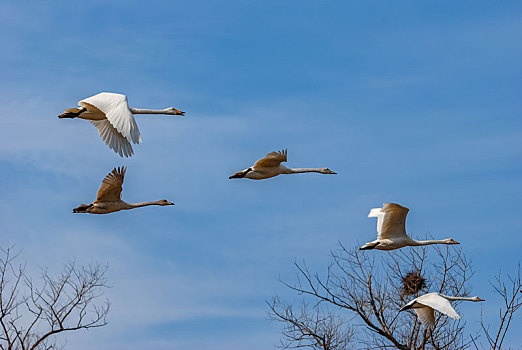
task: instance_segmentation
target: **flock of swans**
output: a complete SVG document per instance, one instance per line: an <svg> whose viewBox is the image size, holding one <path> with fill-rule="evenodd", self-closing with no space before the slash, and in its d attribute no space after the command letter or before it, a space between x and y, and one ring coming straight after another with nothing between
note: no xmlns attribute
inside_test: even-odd
<svg viewBox="0 0 522 350"><path fill-rule="evenodd" d="M133 114L159 114L184 116L184 112L171 107L160 110L132 108L128 106L127 97L121 94L104 92L77 102L80 108L69 108L58 118L79 118L89 120L97 129L101 138L111 149L122 157L129 157L134 154L131 143L138 144L142 142L139 130ZM362 246L359 250L392 250L410 246L441 244L453 245L459 243L452 239L418 241L411 238L407 235L405 225L406 217L409 209L395 203L384 203L382 208L371 209L368 217L377 217L377 239ZM105 177L98 191L96 200L90 204L83 204L73 209L73 213L104 214L151 205L168 206L175 204L167 200L137 203L127 203L121 199L121 194L126 168L118 167ZM477 302L485 300L478 297L456 297L448 296L438 293L429 293L413 299L398 311L413 309L423 326L428 329L433 329L435 325L435 310L455 319L460 318L452 306L451 301L461 300ZM312 172L324 174L337 174L328 168L290 168L280 164L287 161L287 150L271 152L263 158L256 161L253 166L233 174L229 179L244 178L259 180L271 178L283 174L291 174Z"/></svg>

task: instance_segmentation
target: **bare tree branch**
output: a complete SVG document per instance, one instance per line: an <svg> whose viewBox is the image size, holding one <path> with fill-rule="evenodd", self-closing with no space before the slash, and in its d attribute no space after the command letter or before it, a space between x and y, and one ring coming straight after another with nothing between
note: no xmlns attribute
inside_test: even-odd
<svg viewBox="0 0 522 350"><path fill-rule="evenodd" d="M58 277L54 277L44 268L40 277L40 283L36 284L25 272L25 266L13 264L18 255L12 253L12 248L0 249L0 350L44 350L57 348L54 335L64 332L101 327L107 324L106 318L110 308L109 301L99 302L102 292L107 286L105 275L108 266L97 264L86 266L78 266L74 263L65 264L62 272Z"/></svg>
<svg viewBox="0 0 522 350"><path fill-rule="evenodd" d="M303 303L299 311L296 313L291 305L286 304L277 298L273 298L270 303L267 302L271 310L269 314L270 319L279 321L285 323L283 331L282 348L303 348L305 347L320 350L347 350L354 333L353 328L333 313L324 311L318 304L310 308L307 304Z"/></svg>
<svg viewBox="0 0 522 350"><path fill-rule="evenodd" d="M270 317L284 323L283 344L287 347L307 347L317 349L324 349L321 334L314 331L316 323L323 319L315 317L319 306L334 308L338 319L344 316L352 319L352 323L349 343L359 342L356 348L377 349L400 349L404 350L439 349L451 350L466 349L477 337L464 337L464 321L451 319L437 312L435 329L431 332L426 331L412 311L398 313L399 309L410 300L422 293L435 290L448 295L463 296L469 295L468 281L473 275L470 262L459 249L452 247L421 247L402 249L384 254L363 252L356 248L347 250L341 243L339 248L331 253L332 261L325 274L311 273L305 263L295 263L297 271L297 279L295 283L282 282L288 287L302 297L304 306L308 301L312 307L302 307L298 314L292 306L275 298L270 304ZM412 270L427 277L425 283L419 284L423 289L410 296L404 294L403 279Z"/></svg>
<svg viewBox="0 0 522 350"><path fill-rule="evenodd" d="M503 305L499 309L499 323L496 333L490 331L490 326L485 323L482 312L481 313L481 328L488 343L488 348L495 350L500 350L510 326L512 320L515 314L522 306L522 284L520 268L520 262L518 265L517 271L514 276L507 276L508 283L502 276L501 272L496 276L494 281L491 284L497 294L502 297ZM477 343L475 346L478 349Z"/></svg>

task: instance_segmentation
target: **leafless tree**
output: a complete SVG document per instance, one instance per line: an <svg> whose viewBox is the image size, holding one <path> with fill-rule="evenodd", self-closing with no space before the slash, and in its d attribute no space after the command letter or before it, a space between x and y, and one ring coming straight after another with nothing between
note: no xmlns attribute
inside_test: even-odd
<svg viewBox="0 0 522 350"><path fill-rule="evenodd" d="M522 284L519 264L515 276L507 276L508 283L502 276L501 272L496 276L494 282L491 283L496 293L502 298L503 304L499 309L499 322L497 330L491 330L489 323L487 326L482 314L481 315L481 327L484 335L488 343L488 347L481 347L496 350L501 350L506 335L509 329L512 320L515 314L522 306ZM475 346L478 349L477 343Z"/></svg>
<svg viewBox="0 0 522 350"><path fill-rule="evenodd" d="M281 344L283 348L301 348L306 347L318 350L344 350L349 349L349 344L354 334L354 329L350 326L335 313L324 310L320 305L316 305L309 307L306 303L302 303L299 311L295 312L293 306L286 303L277 298L273 298L269 305L271 311L269 315L270 319L283 322L285 324L282 334Z"/></svg>
<svg viewBox="0 0 522 350"><path fill-rule="evenodd" d="M59 276L53 278L47 270L43 270L39 279L36 283L26 274L24 265L16 264L17 254L13 254L12 249L0 249L0 350L47 350L59 348L56 342L55 335L64 332L101 327L107 324L106 317L109 311L110 305L107 300L98 303L103 289L108 286L104 276L108 266L94 264L87 266L78 266L74 263L65 264L63 270Z"/></svg>
<svg viewBox="0 0 522 350"><path fill-rule="evenodd" d="M432 332L428 332L420 323L413 312L397 312L401 307L415 297L429 291L434 291L453 296L464 296L469 295L468 283L473 274L470 263L459 248L434 246L402 249L391 252L361 252L356 248L348 250L341 244L340 248L332 253L332 262L324 275L310 272L305 263L295 265L297 269L297 281L293 283L282 282L296 292L304 299L317 305L323 304L335 307L346 317L352 317L352 325L359 331L350 333L351 339L359 344L354 348L379 349L441 349L450 350L467 348L477 336L469 338L463 334L464 321L452 320L438 312L436 318L436 326ZM314 329L312 315L304 309L297 317L286 304L275 313L277 303L271 303L271 317L287 323L286 333L291 335L283 333L283 338L294 338L295 328L302 333L296 323L306 323L308 329ZM424 276L422 282L411 284L420 286L418 291L406 293L403 285L404 276ZM311 341L307 347L314 348ZM459 302L453 302L454 306L458 307Z"/></svg>

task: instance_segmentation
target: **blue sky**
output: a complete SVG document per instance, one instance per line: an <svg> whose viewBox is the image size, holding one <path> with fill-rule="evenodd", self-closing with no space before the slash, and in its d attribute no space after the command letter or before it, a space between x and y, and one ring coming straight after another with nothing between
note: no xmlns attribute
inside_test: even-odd
<svg viewBox="0 0 522 350"><path fill-rule="evenodd" d="M46 265L57 271L66 260L107 262L112 287L107 293L113 304L108 327L67 336L67 342L73 349L272 349L279 341L279 325L267 321L265 301L273 295L291 295L277 280L294 278L293 262L305 259L312 270L324 270L338 241L349 247L375 239L375 220L366 218L369 209L391 201L410 207L407 231L421 238L427 234L457 239L477 271L472 283L474 293L485 299L483 311L495 313L498 305L489 282L498 271L513 272L521 251L519 202L521 195L522 122L520 116L522 8L521 2L451 1L276 1L233 1L104 1L0 2L0 92L2 136L0 140L0 240L3 246L16 245L32 267ZM56 116L79 100L102 91L125 93L134 108L161 108L172 106L187 112L186 117L136 116L144 143L135 147L135 157L123 160L104 145L91 125L83 120L59 120ZM176 203L176 207L153 207L101 216L71 214L72 207L92 201L103 177L115 166L128 165L123 197L134 202L166 198ZM268 152L288 147L289 167L328 167L340 173L336 177L313 174L282 176L264 181L230 181L227 176L248 166ZM461 305L470 329L477 326L479 311L476 305ZM511 327L522 329L520 316Z"/></svg>

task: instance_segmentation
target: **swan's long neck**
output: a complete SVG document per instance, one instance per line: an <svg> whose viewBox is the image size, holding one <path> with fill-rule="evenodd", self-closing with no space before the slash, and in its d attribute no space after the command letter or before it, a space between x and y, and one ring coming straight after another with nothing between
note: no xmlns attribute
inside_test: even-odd
<svg viewBox="0 0 522 350"><path fill-rule="evenodd" d="M445 298L451 301L457 301L461 300L466 301L478 301L473 297L459 297L451 296L441 295Z"/></svg>
<svg viewBox="0 0 522 350"><path fill-rule="evenodd" d="M283 173L289 174L298 173L306 173L311 172L322 173L323 171L322 169L318 168L291 168L285 167L283 171Z"/></svg>
<svg viewBox="0 0 522 350"><path fill-rule="evenodd" d="M134 114L172 114L170 109L155 110L153 109L146 109L130 108L129 106L129 110Z"/></svg>
<svg viewBox="0 0 522 350"><path fill-rule="evenodd" d="M420 241L412 239L412 241L413 245L418 246L428 245L437 244L450 244L445 240L428 240Z"/></svg>
<svg viewBox="0 0 522 350"><path fill-rule="evenodd" d="M163 201L150 201L152 202L148 202L130 203L125 203L129 206L128 207L127 209L131 209L136 208L153 205L163 205L162 202Z"/></svg>

